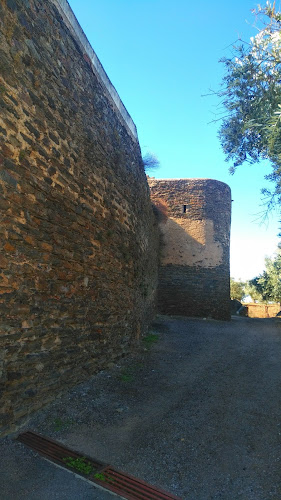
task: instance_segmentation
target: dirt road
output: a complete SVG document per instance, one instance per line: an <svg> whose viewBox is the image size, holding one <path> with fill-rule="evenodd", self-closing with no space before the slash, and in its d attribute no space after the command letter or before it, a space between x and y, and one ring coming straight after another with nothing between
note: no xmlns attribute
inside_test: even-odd
<svg viewBox="0 0 281 500"><path fill-rule="evenodd" d="M60 440L72 447L178 495L185 500L281 500L281 321L234 318L230 323L207 320L195 320L178 317L173 318L160 316L154 326L154 331L160 339L146 351L100 374L73 390L39 414L30 423L28 427ZM101 494L93 488L91 499L102 499ZM83 496L70 496L68 491L67 500L83 500ZM48 500L59 498L52 494L48 488ZM26 480L27 469L21 476ZM42 489L40 499L46 498Z"/></svg>

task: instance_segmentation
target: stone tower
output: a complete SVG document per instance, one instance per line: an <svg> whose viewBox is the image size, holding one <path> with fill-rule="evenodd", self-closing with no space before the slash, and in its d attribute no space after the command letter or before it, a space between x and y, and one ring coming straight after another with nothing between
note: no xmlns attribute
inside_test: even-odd
<svg viewBox="0 0 281 500"><path fill-rule="evenodd" d="M159 299L159 312L167 314L206 317L226 320L230 319L229 268L230 223L231 219L231 195L230 188L222 182L210 179L159 179L148 178L152 201L155 205L166 204L168 219L159 223L162 235L162 245L158 295Z"/></svg>

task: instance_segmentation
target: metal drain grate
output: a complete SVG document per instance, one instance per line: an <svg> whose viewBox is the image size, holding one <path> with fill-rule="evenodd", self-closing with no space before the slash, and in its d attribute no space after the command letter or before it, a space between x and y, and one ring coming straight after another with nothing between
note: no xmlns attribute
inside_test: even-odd
<svg viewBox="0 0 281 500"><path fill-rule="evenodd" d="M90 481L129 500L180 500L178 497L159 489L103 463L89 457L76 452L66 447L55 441L30 431L18 435L17 440L39 453L47 459L86 478ZM67 456L75 459L84 458L93 468L96 474L88 475L84 474L78 470L74 469L67 465L64 460ZM101 479L94 476L98 474Z"/></svg>

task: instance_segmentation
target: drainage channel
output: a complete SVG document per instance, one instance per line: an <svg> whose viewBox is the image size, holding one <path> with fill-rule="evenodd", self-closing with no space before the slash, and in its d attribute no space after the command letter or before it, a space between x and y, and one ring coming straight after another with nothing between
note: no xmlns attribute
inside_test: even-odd
<svg viewBox="0 0 281 500"><path fill-rule="evenodd" d="M18 435L17 440L34 450L50 461L85 478L91 482L128 500L181 500L180 498L144 482L118 470L108 465L63 446L62 444L31 431L28 431Z"/></svg>

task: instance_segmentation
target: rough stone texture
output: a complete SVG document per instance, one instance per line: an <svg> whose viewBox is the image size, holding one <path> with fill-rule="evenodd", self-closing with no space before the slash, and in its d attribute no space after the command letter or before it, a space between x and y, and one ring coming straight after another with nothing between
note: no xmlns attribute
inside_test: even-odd
<svg viewBox="0 0 281 500"><path fill-rule="evenodd" d="M216 180L206 179L160 179L148 178L152 199L157 204L160 200L168 209L168 220L160 223L162 235L162 242L161 263L159 281L159 309L161 313L192 316L207 317L218 319L230 319L229 266L229 251L231 204L230 188L225 184Z"/></svg>
<svg viewBox="0 0 281 500"><path fill-rule="evenodd" d="M246 310L246 315L251 318L268 318L275 317L280 311L280 304L260 304L252 303L248 304L244 303L243 305L245 306Z"/></svg>
<svg viewBox="0 0 281 500"><path fill-rule="evenodd" d="M30 413L52 399L67 386L75 384L130 350L147 327L151 318L156 285L157 233L138 143L129 132L109 95L52 2L48 0L2 0L0 4L0 148L0 209L1 213L0 274L1 345L0 354L0 427L5 434Z"/></svg>

